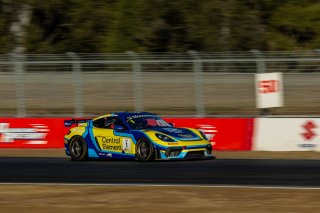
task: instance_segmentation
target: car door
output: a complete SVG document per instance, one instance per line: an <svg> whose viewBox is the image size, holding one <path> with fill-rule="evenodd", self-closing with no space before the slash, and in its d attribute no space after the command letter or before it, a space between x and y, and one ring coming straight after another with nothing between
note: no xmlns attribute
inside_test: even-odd
<svg viewBox="0 0 320 213"><path fill-rule="evenodd" d="M102 151L119 153L126 154L134 154L135 150L132 148L134 145L131 138L124 134L115 134L114 127L117 126L121 125L121 126L125 127L122 123L118 117L104 117L106 118L101 118L93 122L93 132L97 141L99 147Z"/></svg>

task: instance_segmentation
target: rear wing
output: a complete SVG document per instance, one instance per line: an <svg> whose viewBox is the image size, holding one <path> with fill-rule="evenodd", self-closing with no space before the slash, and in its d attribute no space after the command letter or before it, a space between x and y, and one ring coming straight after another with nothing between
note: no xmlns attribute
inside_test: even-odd
<svg viewBox="0 0 320 213"><path fill-rule="evenodd" d="M76 124L77 127L79 123L85 123L89 121L90 120L92 119L72 119L70 120L64 120L64 126L66 127L70 127L74 124Z"/></svg>

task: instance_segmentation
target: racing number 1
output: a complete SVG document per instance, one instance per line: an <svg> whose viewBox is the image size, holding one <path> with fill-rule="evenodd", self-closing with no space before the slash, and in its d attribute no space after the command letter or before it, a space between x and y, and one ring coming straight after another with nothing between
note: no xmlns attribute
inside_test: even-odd
<svg viewBox="0 0 320 213"><path fill-rule="evenodd" d="M123 138L122 147L123 145L123 150L126 152L131 152L131 143L129 142L131 142L129 138L125 138L124 140Z"/></svg>

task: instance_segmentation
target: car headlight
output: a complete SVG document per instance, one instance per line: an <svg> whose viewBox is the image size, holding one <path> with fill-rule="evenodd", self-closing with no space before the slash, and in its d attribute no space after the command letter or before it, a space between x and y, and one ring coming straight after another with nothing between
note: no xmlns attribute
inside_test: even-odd
<svg viewBox="0 0 320 213"><path fill-rule="evenodd" d="M207 154L212 154L212 149L213 151L212 147L212 146L213 145L209 144L206 149L207 150Z"/></svg>
<svg viewBox="0 0 320 213"><path fill-rule="evenodd" d="M207 136L200 130L199 131L204 140L208 140Z"/></svg>
<svg viewBox="0 0 320 213"><path fill-rule="evenodd" d="M166 142L173 142L175 141L171 138L163 134L157 133L154 135L159 139Z"/></svg>

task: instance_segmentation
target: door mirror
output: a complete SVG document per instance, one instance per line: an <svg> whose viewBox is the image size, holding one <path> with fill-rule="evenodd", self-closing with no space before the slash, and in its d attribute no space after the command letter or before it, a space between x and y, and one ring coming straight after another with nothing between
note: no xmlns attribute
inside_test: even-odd
<svg viewBox="0 0 320 213"><path fill-rule="evenodd" d="M123 132L124 131L124 127L120 125L116 125L114 128L114 131L119 132Z"/></svg>
<svg viewBox="0 0 320 213"><path fill-rule="evenodd" d="M169 123L170 126L173 127L174 127L174 124L173 123Z"/></svg>

